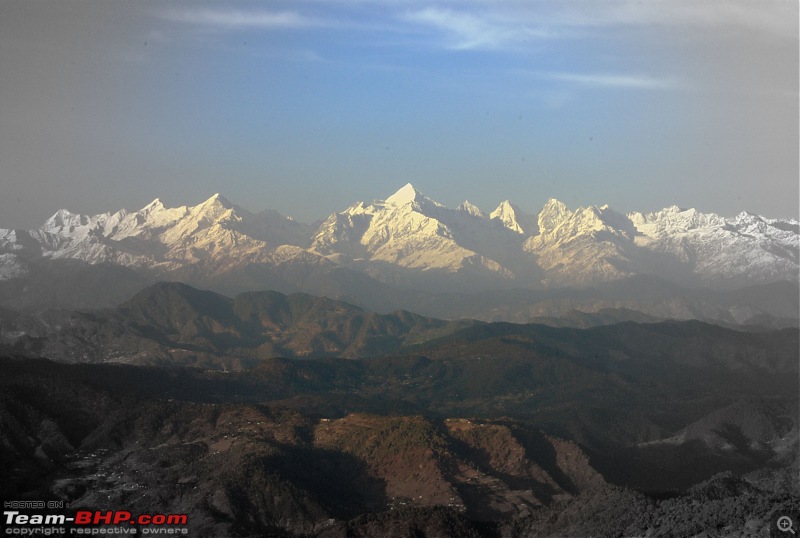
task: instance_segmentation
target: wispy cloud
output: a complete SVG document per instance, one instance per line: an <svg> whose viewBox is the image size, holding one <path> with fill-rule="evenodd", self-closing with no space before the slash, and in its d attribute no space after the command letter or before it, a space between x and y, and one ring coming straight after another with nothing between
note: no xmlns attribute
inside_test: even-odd
<svg viewBox="0 0 800 538"><path fill-rule="evenodd" d="M255 8L207 7L189 5L165 9L158 14L165 20L219 29L339 27L359 30L406 31L409 24L441 33L443 47L462 50L518 48L531 40L582 36L587 31L609 28L673 27L730 28L747 28L771 35L796 35L796 8L793 12L788 0L786 9L763 9L759 2L748 0L697 1L693 0L612 0L561 0L557 1L475 0L431 4L417 0L358 0L353 4L389 6L379 12L369 7L364 11L373 14L368 20L361 17L341 20L330 20L307 15L297 10L301 7L316 13L350 4L349 0L299 0L291 5L296 9L276 10ZM356 12L351 9L347 12L352 16Z"/></svg>
<svg viewBox="0 0 800 538"><path fill-rule="evenodd" d="M325 25L322 21L308 17L293 11L269 11L261 10L247 11L227 9L194 8L164 10L159 14L161 18L171 21L194 25L228 29L265 28L269 29L292 28L302 28Z"/></svg>
<svg viewBox="0 0 800 538"><path fill-rule="evenodd" d="M544 79L567 82L589 87L646 90L663 90L680 88L681 84L676 79L659 78L641 75L602 73L568 73L560 72L550 73L538 73L537 76Z"/></svg>
<svg viewBox="0 0 800 538"><path fill-rule="evenodd" d="M463 50L478 49L499 49L508 47L533 38L550 37L548 33L520 22L514 22L486 14L482 14L438 8L427 8L421 10L410 12L405 15L405 20L414 23L423 24L447 33L448 47L455 49Z"/></svg>
<svg viewBox="0 0 800 538"><path fill-rule="evenodd" d="M514 48L532 39L591 36L593 32L616 28L708 28L717 33L726 29L737 31L745 29L772 36L797 36L797 10L787 1L782 9L764 9L760 2L745 0L696 1L690 0L611 0L600 2L593 0L525 1L475 0L462 2L447 2L445 6L412 9L405 14L405 21L441 31L444 45L453 49L495 49Z"/></svg>

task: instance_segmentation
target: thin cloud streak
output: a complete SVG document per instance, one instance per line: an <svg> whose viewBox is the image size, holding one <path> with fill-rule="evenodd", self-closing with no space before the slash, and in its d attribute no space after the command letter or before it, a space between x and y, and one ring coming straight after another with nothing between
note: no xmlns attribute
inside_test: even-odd
<svg viewBox="0 0 800 538"><path fill-rule="evenodd" d="M587 74L579 73L538 73L539 77L551 80L568 82L590 87L603 88L635 89L642 90L661 90L678 89L682 87L675 79L664 79L638 75L627 75L603 73L591 73Z"/></svg>
<svg viewBox="0 0 800 538"><path fill-rule="evenodd" d="M785 1L785 9L764 9L762 2L751 0L647 0L608 0L601 2L594 0L545 0L522 2L511 0L475 0L438 3L458 6L458 11L450 11L455 14L469 14L476 17L491 18L491 23L501 23L505 25L532 25L550 30L587 27L630 26L688 26L718 29L722 27L744 27L760 30L767 33L796 35L797 26L796 13L789 1Z"/></svg>
<svg viewBox="0 0 800 538"><path fill-rule="evenodd" d="M550 37L549 33L531 29L525 25L517 22L512 24L505 21L492 20L487 16L481 16L471 13L435 8L427 8L423 10L407 13L404 18L409 22L423 24L443 31L450 35L450 48L460 50L483 49L499 49L532 38L543 38Z"/></svg>
<svg viewBox="0 0 800 538"><path fill-rule="evenodd" d="M404 21L422 25L444 32L446 48L463 50L480 49L503 49L516 47L533 38L544 39L585 36L587 30L617 27L623 28L670 27L721 29L749 29L770 37L796 37L796 15L787 4L787 10L764 10L758 2L732 0L699 2L676 0L653 0L646 2L627 0L615 0L604 2L577 0L558 2L532 2L525 4L515 2L481 1L450 4L458 8L429 7L407 11Z"/></svg>

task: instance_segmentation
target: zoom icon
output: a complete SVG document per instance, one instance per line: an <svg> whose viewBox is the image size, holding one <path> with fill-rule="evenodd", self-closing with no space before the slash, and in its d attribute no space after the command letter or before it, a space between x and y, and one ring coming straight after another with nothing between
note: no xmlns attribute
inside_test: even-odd
<svg viewBox="0 0 800 538"><path fill-rule="evenodd" d="M793 519L785 515L778 518L776 522L776 526L779 531L786 534L791 533L791 535L796 535L794 528L794 524Z"/></svg>

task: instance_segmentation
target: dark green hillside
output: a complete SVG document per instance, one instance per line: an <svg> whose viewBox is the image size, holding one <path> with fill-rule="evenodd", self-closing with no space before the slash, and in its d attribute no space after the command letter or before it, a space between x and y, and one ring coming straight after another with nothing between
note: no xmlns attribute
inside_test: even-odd
<svg viewBox="0 0 800 538"><path fill-rule="evenodd" d="M285 295L275 292L249 292L231 298L178 283L161 283L145 289L119 308L88 313L51 312L2 320L1 345L11 352L49 357L72 362L127 362L140 364L183 365L228 369L254 366L259 360L278 356L359 358L417 353L433 358L564 356L580 360L582 368L625 370L627 364L645 365L652 370L663 364L663 375L670 376L677 366L696 369L721 368L733 371L793 371L797 358L779 351L797 340L797 330L741 332L699 322L623 323L580 329L529 324L525 325L438 320L403 311L380 315L343 302L302 294Z"/></svg>
<svg viewBox="0 0 800 538"><path fill-rule="evenodd" d="M288 295L268 291L245 293L231 299L216 293L173 282L150 286L116 309L83 313L53 311L35 316L22 316L4 322L4 333L18 336L0 337L0 344L11 352L50 357L72 362L99 362L108 361L166 365L177 364L233 369L251 366L259 360L278 356L295 357L331 357L356 358L397 353L403 346L441 336L478 323L470 321L447 322L400 311L384 315L368 312L347 303L299 293Z"/></svg>
<svg viewBox="0 0 800 538"><path fill-rule="evenodd" d="M179 282L168 282L155 284L138 293L117 310L120 316L130 322L160 328L166 331L172 329L177 336L183 338L192 338L200 335L208 337L213 334L213 326L228 327L234 325L234 318L231 314L232 300L216 293L197 289Z"/></svg>

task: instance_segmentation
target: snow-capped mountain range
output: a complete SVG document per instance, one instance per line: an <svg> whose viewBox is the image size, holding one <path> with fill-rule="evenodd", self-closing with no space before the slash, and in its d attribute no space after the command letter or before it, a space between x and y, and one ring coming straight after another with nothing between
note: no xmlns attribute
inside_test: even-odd
<svg viewBox="0 0 800 538"><path fill-rule="evenodd" d="M772 219L744 212L732 218L672 206L653 213L620 214L606 205L572 209L552 198L537 215L527 214L506 200L488 215L467 201L454 210L433 201L408 184L384 200L354 204L313 227L271 211L253 214L216 194L199 205L167 208L157 199L140 210L85 216L60 210L37 229L28 231L0 229L0 278L6 280L24 276L32 263L42 260L74 259L91 264L111 264L150 271L165 277L185 269L212 279L240 268L292 264L343 267L366 273L377 280L405 286L444 289L468 286L472 290L521 287L585 286L640 274L653 275L686 285L740 285L799 280L800 223L794 219Z"/></svg>

